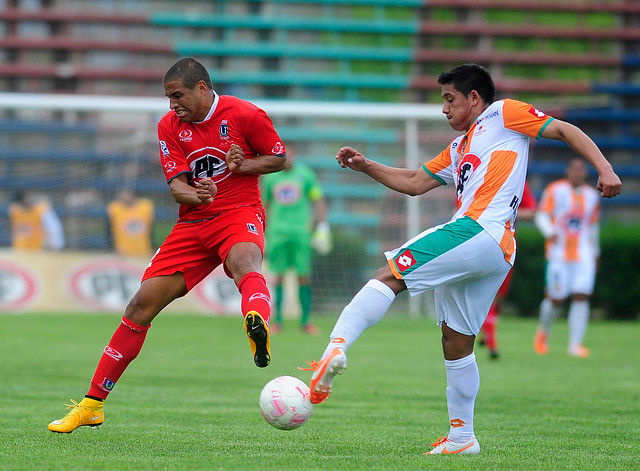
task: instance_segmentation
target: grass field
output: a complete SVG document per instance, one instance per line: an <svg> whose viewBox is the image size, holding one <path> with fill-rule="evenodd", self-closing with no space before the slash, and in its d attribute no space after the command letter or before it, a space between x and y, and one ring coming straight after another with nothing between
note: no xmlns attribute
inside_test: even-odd
<svg viewBox="0 0 640 471"><path fill-rule="evenodd" d="M304 336L291 326L272 340L273 365L263 370L254 367L239 318L160 316L154 323L140 357L128 369L105 405L106 423L96 431L85 427L65 436L46 431L47 422L65 415L64 403L84 395L98 359L120 318L110 315L24 315L0 317L0 470L114 469L343 470L355 469L592 470L631 470L640 467L640 323L593 322L586 336L593 357L585 360L566 356L567 326L560 320L554 327L549 356L537 357L531 349L535 321L504 317L500 323L501 359L491 362L483 349L476 350L482 379L474 421L483 452L477 456L423 456L433 442L448 431L445 393L445 376L438 329L431 320L389 317L371 329L349 350L349 369L336 381L331 399L316 407L310 421L300 429L283 432L270 427L261 417L256 400L264 383L278 375L293 375L307 381L310 374L295 369L321 354L334 319L319 319L324 335L319 338Z"/></svg>

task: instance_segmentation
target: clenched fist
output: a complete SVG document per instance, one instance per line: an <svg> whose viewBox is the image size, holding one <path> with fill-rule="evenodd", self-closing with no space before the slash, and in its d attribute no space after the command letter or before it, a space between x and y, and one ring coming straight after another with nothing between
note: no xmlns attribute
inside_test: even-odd
<svg viewBox="0 0 640 471"><path fill-rule="evenodd" d="M226 155L226 162L228 167L231 172L237 172L243 164L244 160L244 153L241 147L236 144L232 144L229 150Z"/></svg>

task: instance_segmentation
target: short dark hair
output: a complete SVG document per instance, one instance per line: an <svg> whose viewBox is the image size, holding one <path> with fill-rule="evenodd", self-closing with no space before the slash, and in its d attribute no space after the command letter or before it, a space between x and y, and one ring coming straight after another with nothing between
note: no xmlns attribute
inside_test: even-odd
<svg viewBox="0 0 640 471"><path fill-rule="evenodd" d="M194 89L197 84L203 80L209 89L213 88L211 79L208 71L202 64L193 58L188 57L179 60L165 74L163 82L166 83L176 81L181 81L184 85L190 89Z"/></svg>
<svg viewBox="0 0 640 471"><path fill-rule="evenodd" d="M456 90L467 96L472 90L476 90L482 99L488 104L492 103L495 99L496 91L494 83L490 74L483 66L476 64L471 63L458 66L446 72L442 72L438 78L439 85L453 84Z"/></svg>

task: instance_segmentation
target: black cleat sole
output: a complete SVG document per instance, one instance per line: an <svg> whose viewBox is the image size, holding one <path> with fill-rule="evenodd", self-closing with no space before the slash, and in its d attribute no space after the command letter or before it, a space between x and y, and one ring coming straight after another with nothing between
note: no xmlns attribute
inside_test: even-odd
<svg viewBox="0 0 640 471"><path fill-rule="evenodd" d="M257 366L262 368L268 366L270 363L271 359L268 346L269 342L269 334L264 322L261 317L250 314L246 315L245 323L246 331L249 338L255 343L256 349L254 356L254 361Z"/></svg>

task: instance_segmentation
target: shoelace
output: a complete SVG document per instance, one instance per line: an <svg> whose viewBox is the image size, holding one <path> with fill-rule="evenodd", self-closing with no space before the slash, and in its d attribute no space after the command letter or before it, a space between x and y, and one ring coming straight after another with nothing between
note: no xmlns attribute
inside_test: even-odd
<svg viewBox="0 0 640 471"><path fill-rule="evenodd" d="M431 444L432 447L436 447L440 445L446 441L447 441L447 437L445 436L444 436L436 440L437 441L433 444Z"/></svg>
<svg viewBox="0 0 640 471"><path fill-rule="evenodd" d="M65 417L67 417L72 414L77 413L79 413L81 408L84 407L77 402L73 399L69 400L73 403L71 404L64 404L67 408L67 410L72 409Z"/></svg>
<svg viewBox="0 0 640 471"><path fill-rule="evenodd" d="M309 367L297 367L299 370L304 371L313 371L317 368L319 364L320 363L315 360L311 360L313 361L307 361Z"/></svg>

